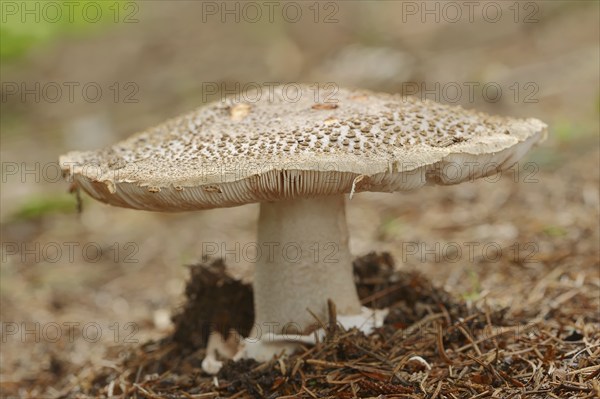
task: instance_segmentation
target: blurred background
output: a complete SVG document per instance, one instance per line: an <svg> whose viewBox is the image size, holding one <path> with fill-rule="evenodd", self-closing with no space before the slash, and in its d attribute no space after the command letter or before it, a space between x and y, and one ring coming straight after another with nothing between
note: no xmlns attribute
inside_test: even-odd
<svg viewBox="0 0 600 399"><path fill-rule="evenodd" d="M347 204L352 250L357 256L373 251L391 251L398 267L420 270L437 284L468 300L509 307L515 314L544 299L558 305L573 298L563 294L576 287L596 302L600 281L598 261L600 80L599 75L599 3L595 1L442 2L432 1L322 1L318 2L156 1L1 2L1 212L2 254L0 287L2 334L0 378L4 392L50 392L59 377L69 376L88 362L112 368L119 347L163 336L171 329L170 317L181 303L188 266L202 259L202 243L217 243L229 248L254 242L258 206L181 214L161 214L108 207L83 196L83 212L78 215L75 197L68 193L69 184L61 179L57 159L67 151L99 148L210 101L265 84L293 82L324 83L411 95L501 115L539 118L549 125L549 139L513 168L497 177L450 187L433 187L402 194L360 194ZM250 280L253 264L228 258L235 274Z"/></svg>

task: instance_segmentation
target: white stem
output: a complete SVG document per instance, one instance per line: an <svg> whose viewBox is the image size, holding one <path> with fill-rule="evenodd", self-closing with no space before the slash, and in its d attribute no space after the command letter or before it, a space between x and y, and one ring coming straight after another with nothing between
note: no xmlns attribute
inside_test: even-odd
<svg viewBox="0 0 600 399"><path fill-rule="evenodd" d="M259 246L263 251L256 268L254 282L254 296L256 317L254 334L269 333L283 334L308 333L316 322L307 309L309 309L322 321L327 322L327 300L331 299L336 305L338 315L353 315L361 313L361 307L354 283L351 257L348 246L348 234L346 222L344 197L341 195L311 199L302 199L261 204L258 231Z"/></svg>

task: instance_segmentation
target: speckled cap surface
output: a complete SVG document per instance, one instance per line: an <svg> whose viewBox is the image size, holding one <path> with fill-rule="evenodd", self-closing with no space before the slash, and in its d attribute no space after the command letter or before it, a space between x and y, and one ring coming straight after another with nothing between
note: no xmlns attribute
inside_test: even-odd
<svg viewBox="0 0 600 399"><path fill-rule="evenodd" d="M316 102L314 87L299 86L301 91L291 96L280 87L264 92L253 102L215 102L134 135L110 147L98 151L72 152L60 157L60 164L65 174L95 199L117 206L160 211L181 211L235 206L256 202L368 191L390 192L414 189L427 184L454 184L495 173L512 165L546 135L546 124L536 119L517 119L493 116L457 107L395 95L340 89L326 96L327 102Z"/></svg>

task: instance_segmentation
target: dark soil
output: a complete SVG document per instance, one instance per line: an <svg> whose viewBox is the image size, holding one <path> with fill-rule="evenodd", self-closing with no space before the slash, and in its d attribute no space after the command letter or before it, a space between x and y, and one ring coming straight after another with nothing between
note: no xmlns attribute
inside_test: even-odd
<svg viewBox="0 0 600 399"><path fill-rule="evenodd" d="M190 277L185 290L186 300L184 308L172 318L176 327L172 338L180 347L195 350L205 347L211 331L216 331L226 337L232 327L243 336L248 336L254 319L252 287L237 280L227 274L225 264L220 259L208 264L201 264L190 266Z"/></svg>

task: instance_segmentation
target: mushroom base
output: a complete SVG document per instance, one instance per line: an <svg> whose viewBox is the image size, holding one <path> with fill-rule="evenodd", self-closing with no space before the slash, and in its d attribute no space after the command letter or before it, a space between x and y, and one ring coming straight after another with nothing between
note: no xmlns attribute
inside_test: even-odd
<svg viewBox="0 0 600 399"><path fill-rule="evenodd" d="M315 316L324 324L328 321L327 300L331 299L335 303L338 315L357 315L361 313L361 307L354 282L351 257L348 246L348 233L345 214L345 200L343 195L308 199L300 199L261 204L258 228L258 243L263 252L256 266L254 281L255 324L252 335L260 339L260 334L307 334L319 326Z"/></svg>

